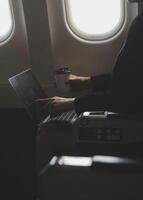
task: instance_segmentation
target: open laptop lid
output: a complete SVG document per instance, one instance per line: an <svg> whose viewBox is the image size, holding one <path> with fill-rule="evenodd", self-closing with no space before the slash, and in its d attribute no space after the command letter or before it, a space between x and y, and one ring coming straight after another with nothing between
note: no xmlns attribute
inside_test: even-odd
<svg viewBox="0 0 143 200"><path fill-rule="evenodd" d="M46 98L47 96L40 85L38 81L32 72L30 68L20 73L15 75L8 79L11 85L15 91L18 96L20 97L24 104L26 109L31 117L32 119L36 124L42 122L42 121L45 117L45 113L42 112L42 108L39 107L38 110L38 114L34 103L36 99L42 98ZM50 113L46 113L47 116ZM41 113L40 111L41 109Z"/></svg>

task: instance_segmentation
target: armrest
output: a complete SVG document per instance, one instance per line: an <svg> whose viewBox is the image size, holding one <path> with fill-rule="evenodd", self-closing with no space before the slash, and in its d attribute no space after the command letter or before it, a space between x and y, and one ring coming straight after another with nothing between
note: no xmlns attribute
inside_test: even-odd
<svg viewBox="0 0 143 200"><path fill-rule="evenodd" d="M143 159L137 158L127 158L123 157L109 156L105 156L101 155L103 156L94 156L92 160L92 169L95 170L111 170L113 172L134 172L143 172Z"/></svg>
<svg viewBox="0 0 143 200"><path fill-rule="evenodd" d="M136 195L141 196L141 199L143 199L143 192L142 188L143 178L143 173L126 173L113 173L112 170L96 170L99 169L107 169L108 164L110 159L110 167L112 162L116 165L115 169L117 169L117 165L114 163L119 163L116 161L120 161L120 163L130 163L132 167L133 160L119 159L115 156L113 160L113 156L107 158L106 156L102 157L104 162L101 168L101 157L96 156L92 157L78 157L63 156L59 157L55 156L47 166L45 166L38 176L39 194L40 199L44 200L45 199L56 199L71 200L76 199L81 200L98 199L102 200L109 199L126 199L135 199ZM139 169L141 169L139 164Z"/></svg>
<svg viewBox="0 0 143 200"><path fill-rule="evenodd" d="M97 155L92 157L70 156L62 156L60 157L54 156L51 160L48 165L41 170L40 175L41 175L46 172L47 169L52 166L58 168L62 167L62 169L88 169L89 171L89 168L92 172L95 171L97 172L99 170L107 171L111 170L111 172L143 172L143 159L139 158L129 158L113 156L111 156Z"/></svg>

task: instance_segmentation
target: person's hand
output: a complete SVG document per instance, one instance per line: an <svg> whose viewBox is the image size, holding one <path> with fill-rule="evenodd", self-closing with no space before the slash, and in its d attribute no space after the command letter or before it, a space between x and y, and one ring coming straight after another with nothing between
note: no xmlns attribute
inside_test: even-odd
<svg viewBox="0 0 143 200"><path fill-rule="evenodd" d="M54 114L52 115L58 114L62 112L70 110L74 108L74 104L73 103L75 98L66 98L55 96L54 97L41 99L37 99L36 101L38 104L43 106L43 110L45 113L46 111L51 113L49 114Z"/></svg>
<svg viewBox="0 0 143 200"><path fill-rule="evenodd" d="M68 84L69 84L70 88L73 89L85 89L89 87L90 83L90 77L88 77L78 76L73 74L69 74L69 75L66 80L65 83Z"/></svg>

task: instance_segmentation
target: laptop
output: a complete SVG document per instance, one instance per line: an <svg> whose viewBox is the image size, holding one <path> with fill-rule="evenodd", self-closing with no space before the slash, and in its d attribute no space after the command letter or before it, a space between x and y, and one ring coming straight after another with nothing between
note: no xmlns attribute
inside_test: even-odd
<svg viewBox="0 0 143 200"><path fill-rule="evenodd" d="M37 107L35 103L35 100L41 98L48 98L48 97L44 91L40 84L34 75L31 69L30 68L20 73L13 76L8 79L11 85L15 91L16 93L22 101L24 105L32 120L38 125L45 124L45 123L52 124L72 125L75 120L77 117L77 115L75 111L73 110L68 112L64 112L59 114L55 116L54 117L49 114L51 113L47 111L47 109L45 113L42 106L41 107L39 106Z"/></svg>

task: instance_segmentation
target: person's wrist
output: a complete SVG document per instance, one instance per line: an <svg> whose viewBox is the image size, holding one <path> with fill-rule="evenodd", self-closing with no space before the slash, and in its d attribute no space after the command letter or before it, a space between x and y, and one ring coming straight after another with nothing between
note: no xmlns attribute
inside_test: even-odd
<svg viewBox="0 0 143 200"><path fill-rule="evenodd" d="M89 81L90 80L90 76L86 76L88 77L84 77L85 82L86 81Z"/></svg>

